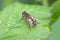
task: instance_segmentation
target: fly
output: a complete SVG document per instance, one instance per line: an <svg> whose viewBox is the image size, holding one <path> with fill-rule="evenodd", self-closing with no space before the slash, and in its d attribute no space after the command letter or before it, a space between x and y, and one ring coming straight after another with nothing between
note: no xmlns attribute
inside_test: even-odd
<svg viewBox="0 0 60 40"><path fill-rule="evenodd" d="M36 24L36 19L25 11L22 13L23 18L24 17L31 27L34 26L36 26L37 22Z"/></svg>
<svg viewBox="0 0 60 40"><path fill-rule="evenodd" d="M23 11L22 14L22 19L21 17L20 21L23 20L23 17L28 23L31 31L31 27L33 27L37 25L36 18L35 18L29 14L25 11Z"/></svg>

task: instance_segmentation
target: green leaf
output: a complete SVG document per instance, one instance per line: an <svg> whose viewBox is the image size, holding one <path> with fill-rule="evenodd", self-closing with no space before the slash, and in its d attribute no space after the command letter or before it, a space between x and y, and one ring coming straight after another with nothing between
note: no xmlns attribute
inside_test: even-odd
<svg viewBox="0 0 60 40"><path fill-rule="evenodd" d="M52 3L51 10L52 14L53 13L51 22L53 22L51 24L55 23L58 18L60 15L60 1L56 1L53 5Z"/></svg>
<svg viewBox="0 0 60 40"><path fill-rule="evenodd" d="M49 40L60 40L60 30L59 32L60 28L60 15L58 19L51 27L52 34L50 35Z"/></svg>
<svg viewBox="0 0 60 40"><path fill-rule="evenodd" d="M32 5L22 4L16 2L16 3L13 4L9 6L4 9L1 16L0 17L0 40L46 40L49 34L51 33L49 29L49 25L51 14L48 7L36 5ZM35 27L30 28L32 29L30 32L29 24L23 19L21 22L19 21L22 17L22 12L25 11L31 15L35 17L36 17L37 21L39 24L35 25L37 26Z"/></svg>

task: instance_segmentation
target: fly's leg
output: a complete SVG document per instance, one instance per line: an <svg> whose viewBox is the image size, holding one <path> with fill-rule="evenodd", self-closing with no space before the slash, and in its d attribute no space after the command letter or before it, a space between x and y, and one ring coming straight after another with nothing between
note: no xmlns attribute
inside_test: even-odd
<svg viewBox="0 0 60 40"><path fill-rule="evenodd" d="M24 17L23 17L18 21L19 23L24 21Z"/></svg>
<svg viewBox="0 0 60 40"><path fill-rule="evenodd" d="M31 32L32 29L32 24L29 23L29 28Z"/></svg>
<svg viewBox="0 0 60 40"><path fill-rule="evenodd" d="M29 30L31 31L32 30L32 26L29 25Z"/></svg>

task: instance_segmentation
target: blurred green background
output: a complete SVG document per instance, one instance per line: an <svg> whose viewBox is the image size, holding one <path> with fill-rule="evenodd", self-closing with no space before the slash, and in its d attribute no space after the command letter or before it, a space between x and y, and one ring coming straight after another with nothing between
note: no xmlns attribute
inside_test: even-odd
<svg viewBox="0 0 60 40"><path fill-rule="evenodd" d="M58 0L0 0L0 10L1 10L5 7L15 2L19 2L25 4L36 5L41 5L50 6L51 5L56 1Z"/></svg>
<svg viewBox="0 0 60 40"><path fill-rule="evenodd" d="M51 30L52 34L49 36L48 40L60 40L60 0L0 0L0 11L1 11L6 7L9 5L14 4L12 3L18 2L24 4L33 5L37 5L49 7L49 8L53 15L52 16L52 20L50 26L51 26Z"/></svg>

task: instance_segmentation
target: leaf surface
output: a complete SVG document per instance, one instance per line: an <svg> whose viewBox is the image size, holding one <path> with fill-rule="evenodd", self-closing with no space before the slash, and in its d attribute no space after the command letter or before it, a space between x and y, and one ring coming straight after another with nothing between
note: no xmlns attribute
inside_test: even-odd
<svg viewBox="0 0 60 40"><path fill-rule="evenodd" d="M0 17L0 40L46 40L49 34L50 34L49 25L51 14L49 8L44 6L35 5L21 4L16 2L16 3L13 4L5 8L2 13ZM23 18L23 21L20 21L20 20L22 17L22 12L25 11L36 18L38 23L40 23L35 26L37 27L32 27L31 29L33 30L30 31L29 25Z"/></svg>

